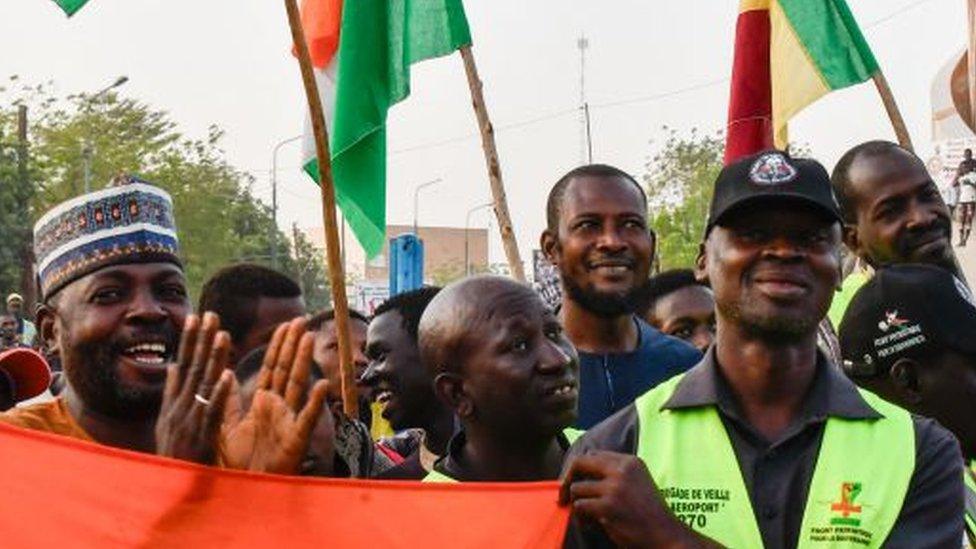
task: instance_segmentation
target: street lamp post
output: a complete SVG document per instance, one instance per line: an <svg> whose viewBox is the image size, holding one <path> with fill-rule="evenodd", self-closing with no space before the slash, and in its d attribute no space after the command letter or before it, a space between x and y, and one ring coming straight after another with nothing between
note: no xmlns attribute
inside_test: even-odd
<svg viewBox="0 0 976 549"><path fill-rule="evenodd" d="M93 156L93 149L90 140L86 139L82 146L83 169L84 185L84 191L86 194L90 192L91 180L91 164ZM119 77L111 84L102 89L85 100L85 107L90 111L91 105L97 100L111 90L119 87L128 82L129 78L123 75Z"/></svg>
<svg viewBox="0 0 976 549"><path fill-rule="evenodd" d="M417 185L414 190L413 235L419 238L418 231L418 199L420 190L422 189L436 184L442 182L442 178L436 178L436 179Z"/></svg>
<svg viewBox="0 0 976 549"><path fill-rule="evenodd" d="M303 135L298 135L278 142L273 148L271 173L270 174L272 190L272 210L273 224L271 237L272 243L272 268L278 268L278 237L277 214L278 209L277 202L277 156L279 151L282 146L301 139Z"/></svg>
<svg viewBox="0 0 976 549"><path fill-rule="evenodd" d="M469 276L471 271L470 267L469 252L469 233L470 219L473 214L481 210L493 207L493 203L488 202L472 208L467 212L466 217L464 235L464 252L465 276Z"/></svg>

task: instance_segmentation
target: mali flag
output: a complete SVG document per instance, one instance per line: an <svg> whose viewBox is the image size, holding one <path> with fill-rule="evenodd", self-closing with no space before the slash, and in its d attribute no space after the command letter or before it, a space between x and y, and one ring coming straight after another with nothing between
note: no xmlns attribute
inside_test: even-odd
<svg viewBox="0 0 976 549"><path fill-rule="evenodd" d="M787 126L789 119L804 108L829 92L863 82L871 78L880 69L845 0L741 0L737 29L728 120L725 163L770 147L785 148L788 143Z"/></svg>
<svg viewBox="0 0 976 549"><path fill-rule="evenodd" d="M386 173L386 122L388 108L410 95L410 65L424 60L447 55L471 42L470 32L461 0L359 0L347 2L340 0L305 0L302 6L302 21L316 70L319 89L329 131L333 173L339 205L362 246L371 258L380 252L385 239ZM319 181L319 171L310 124L306 123L303 168L314 180Z"/></svg>
<svg viewBox="0 0 976 549"><path fill-rule="evenodd" d="M325 479L267 475L216 469L103 446L0 424L0 469L3 489L0 499L0 543L3 547L140 548L352 548L412 549L420 546L494 549L498 547L557 549L561 546L568 518L568 509L557 507L558 487L556 482L499 484L495 483L435 483Z"/></svg>

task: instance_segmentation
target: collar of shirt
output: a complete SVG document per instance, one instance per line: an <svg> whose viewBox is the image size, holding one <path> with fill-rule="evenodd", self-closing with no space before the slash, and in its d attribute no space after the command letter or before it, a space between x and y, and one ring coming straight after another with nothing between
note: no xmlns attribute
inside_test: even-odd
<svg viewBox="0 0 976 549"><path fill-rule="evenodd" d="M459 429L452 437L448 444L445 454L438 459L434 464L433 469L458 481L468 481L469 477L463 465L460 463L459 458L466 442L466 437L464 431ZM557 441L564 453L568 450L571 445L564 433L560 432L557 436Z"/></svg>
<svg viewBox="0 0 976 549"><path fill-rule="evenodd" d="M806 423L825 420L828 416L859 420L878 419L884 417L868 404L851 381L818 350L816 370L812 387L803 404L798 422ZM679 409L715 405L726 416L740 423L744 423L734 396L727 382L719 371L713 345L700 363L686 373L684 378L679 382L673 394L661 409Z"/></svg>

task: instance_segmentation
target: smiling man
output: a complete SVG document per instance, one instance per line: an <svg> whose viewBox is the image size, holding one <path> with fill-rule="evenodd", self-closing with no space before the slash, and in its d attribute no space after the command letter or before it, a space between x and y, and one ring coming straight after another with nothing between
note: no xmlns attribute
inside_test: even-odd
<svg viewBox="0 0 976 549"><path fill-rule="evenodd" d="M434 380L436 394L459 418L463 429L451 439L446 452L426 481L531 481L557 478L570 440L564 432L576 419L578 361L574 350L557 320L534 291L509 279L493 276L480 276L461 280L444 288L427 307L419 326L420 355Z"/></svg>
<svg viewBox="0 0 976 549"><path fill-rule="evenodd" d="M700 353L683 341L662 334L636 315L641 289L648 279L655 244L652 232L647 227L647 202L643 189L630 175L614 167L603 165L590 165L574 169L562 177L550 191L547 206L547 228L541 236L541 247L546 256L559 270L564 295L559 314L568 336L579 352L581 366L578 428L586 429L628 405L639 395L667 379L688 369L698 361Z"/></svg>
<svg viewBox="0 0 976 549"><path fill-rule="evenodd" d="M831 180L843 217L843 238L846 245L858 256L875 269L892 264L931 264L959 274L951 244L951 225L949 211L924 163L913 153L896 144L884 141L870 141L854 147L842 156L832 173Z"/></svg>
<svg viewBox="0 0 976 549"><path fill-rule="evenodd" d="M52 401L2 413L0 420L21 426L136 451L154 452L154 426L161 402L168 364L175 358L183 323L190 310L186 282L180 260L171 200L167 192L134 178L126 178L127 183L72 199L52 209L37 222L34 229L35 255L44 305L38 315L40 335L47 349L59 356L68 383L64 393Z"/></svg>
<svg viewBox="0 0 976 549"><path fill-rule="evenodd" d="M962 538L962 464L958 444L947 431L931 420L917 417L857 387L817 348L817 326L826 314L840 275L840 216L825 169L816 161L793 159L778 151L768 151L727 166L718 177L696 273L713 288L717 309L717 340L702 362L687 373L641 396L632 406L588 432L571 451L577 458L568 465L563 496L580 519L598 526L607 537L590 543L650 547L695 547L712 546L776 548L826 546L837 540L873 547L958 547Z"/></svg>
<svg viewBox="0 0 976 549"><path fill-rule="evenodd" d="M418 340L419 324L424 311L441 289L436 287L425 287L393 296L377 308L368 327L366 353L369 365L361 381L370 391L383 408L382 415L399 434L410 429L409 433L381 441L395 447L405 458L403 462L376 477L384 479L422 479L430 472L434 463L443 453L450 438L454 433L455 421L453 412L437 398L434 392L432 376L421 361Z"/></svg>

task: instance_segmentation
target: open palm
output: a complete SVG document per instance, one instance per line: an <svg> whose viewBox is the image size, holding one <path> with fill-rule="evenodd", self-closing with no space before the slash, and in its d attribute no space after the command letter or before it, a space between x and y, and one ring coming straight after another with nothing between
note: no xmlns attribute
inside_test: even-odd
<svg viewBox="0 0 976 549"><path fill-rule="evenodd" d="M233 383L221 430L222 452L224 464L231 468L280 474L297 474L309 444L310 435L317 421L331 419L330 414L320 414L325 398L327 382L323 380L316 383L306 400L312 357L312 335L306 332L305 319L296 319L276 331L265 355L253 400L246 413L244 413L238 385Z"/></svg>

